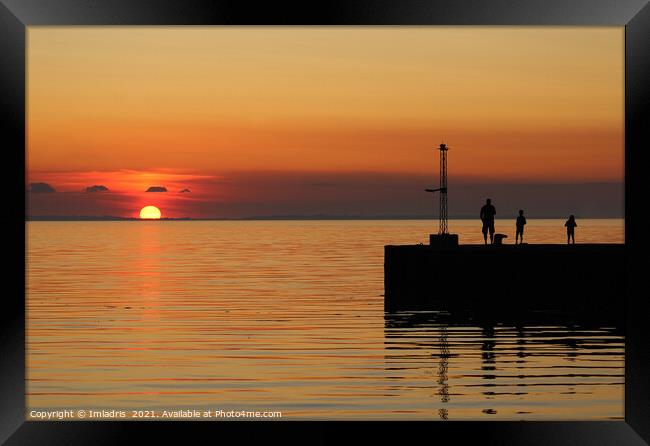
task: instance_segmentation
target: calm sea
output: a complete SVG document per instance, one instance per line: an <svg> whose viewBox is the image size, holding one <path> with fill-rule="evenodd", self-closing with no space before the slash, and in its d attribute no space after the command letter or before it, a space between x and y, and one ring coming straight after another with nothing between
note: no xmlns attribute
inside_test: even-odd
<svg viewBox="0 0 650 446"><path fill-rule="evenodd" d="M617 419L623 418L624 370L624 339L621 329L606 326L473 324L443 313L383 312L383 245L425 243L437 223L421 221L283 221L27 222L27 416L35 409L112 410L151 410L158 417L163 410L281 411L283 419L371 419L538 420ZM578 220L576 242L624 242L624 220ZM526 242L566 243L563 220L528 220ZM481 243L480 221L450 221L450 230L459 234L461 243ZM514 237L514 223L497 221L497 231Z"/></svg>

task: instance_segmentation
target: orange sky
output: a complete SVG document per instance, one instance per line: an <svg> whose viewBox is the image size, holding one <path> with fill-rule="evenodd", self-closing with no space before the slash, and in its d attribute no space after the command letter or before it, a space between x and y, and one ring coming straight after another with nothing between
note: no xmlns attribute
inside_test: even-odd
<svg viewBox="0 0 650 446"><path fill-rule="evenodd" d="M437 154L431 150L443 139L450 145L450 176L469 181L532 182L621 182L623 178L624 79L623 74L624 27L195 27L28 27L28 132L27 165L29 182L48 182L59 192L77 192L92 184L105 184L114 193L141 194L146 183L177 187L190 183L204 201L243 200L231 190L229 197L213 183L221 178L234 183L252 175L271 180L284 172L320 175L428 175L436 182Z"/></svg>

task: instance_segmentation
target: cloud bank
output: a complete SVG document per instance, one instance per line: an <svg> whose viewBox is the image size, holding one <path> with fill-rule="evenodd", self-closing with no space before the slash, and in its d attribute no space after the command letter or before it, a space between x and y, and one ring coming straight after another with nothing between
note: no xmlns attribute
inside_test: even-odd
<svg viewBox="0 0 650 446"><path fill-rule="evenodd" d="M47 183L30 183L28 187L28 191L32 193L51 193L55 192L55 189Z"/></svg>
<svg viewBox="0 0 650 446"><path fill-rule="evenodd" d="M102 185L94 185L92 186L86 187L86 192L91 193L102 192L109 191L109 190L106 186Z"/></svg>
<svg viewBox="0 0 650 446"><path fill-rule="evenodd" d="M167 188L163 186L151 186L145 191L148 192L167 192Z"/></svg>

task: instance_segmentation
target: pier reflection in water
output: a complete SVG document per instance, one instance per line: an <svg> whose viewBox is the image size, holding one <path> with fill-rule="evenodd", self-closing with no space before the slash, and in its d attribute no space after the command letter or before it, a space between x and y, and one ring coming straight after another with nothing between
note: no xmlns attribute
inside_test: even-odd
<svg viewBox="0 0 650 446"><path fill-rule="evenodd" d="M548 315L542 320L534 317L516 324L492 318L479 318L466 312L427 311L385 313L385 333L386 365L395 390L402 394L408 393L411 407L431 406L431 412L443 420L468 419L532 420L557 419L573 412L575 419L623 419L623 406L616 403L623 398L624 380L624 337L621 327L599 325L597 321L574 321L556 314L556 324L550 324Z"/></svg>

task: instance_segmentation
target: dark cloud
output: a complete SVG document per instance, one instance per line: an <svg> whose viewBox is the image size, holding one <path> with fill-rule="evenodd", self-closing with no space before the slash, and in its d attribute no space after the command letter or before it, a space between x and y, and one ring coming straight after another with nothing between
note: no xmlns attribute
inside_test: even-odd
<svg viewBox="0 0 650 446"><path fill-rule="evenodd" d="M28 187L29 192L36 193L51 193L55 192L55 189L47 183L30 183Z"/></svg>
<svg viewBox="0 0 650 446"><path fill-rule="evenodd" d="M162 186L151 186L145 191L148 192L167 192L167 191L166 187Z"/></svg>
<svg viewBox="0 0 650 446"><path fill-rule="evenodd" d="M180 193L189 193L191 192L190 189L186 189L188 188L184 189L183 189L178 192Z"/></svg>
<svg viewBox="0 0 650 446"><path fill-rule="evenodd" d="M94 185L92 186L86 187L85 191L89 193L102 192L109 191L109 190L106 186L102 185Z"/></svg>

